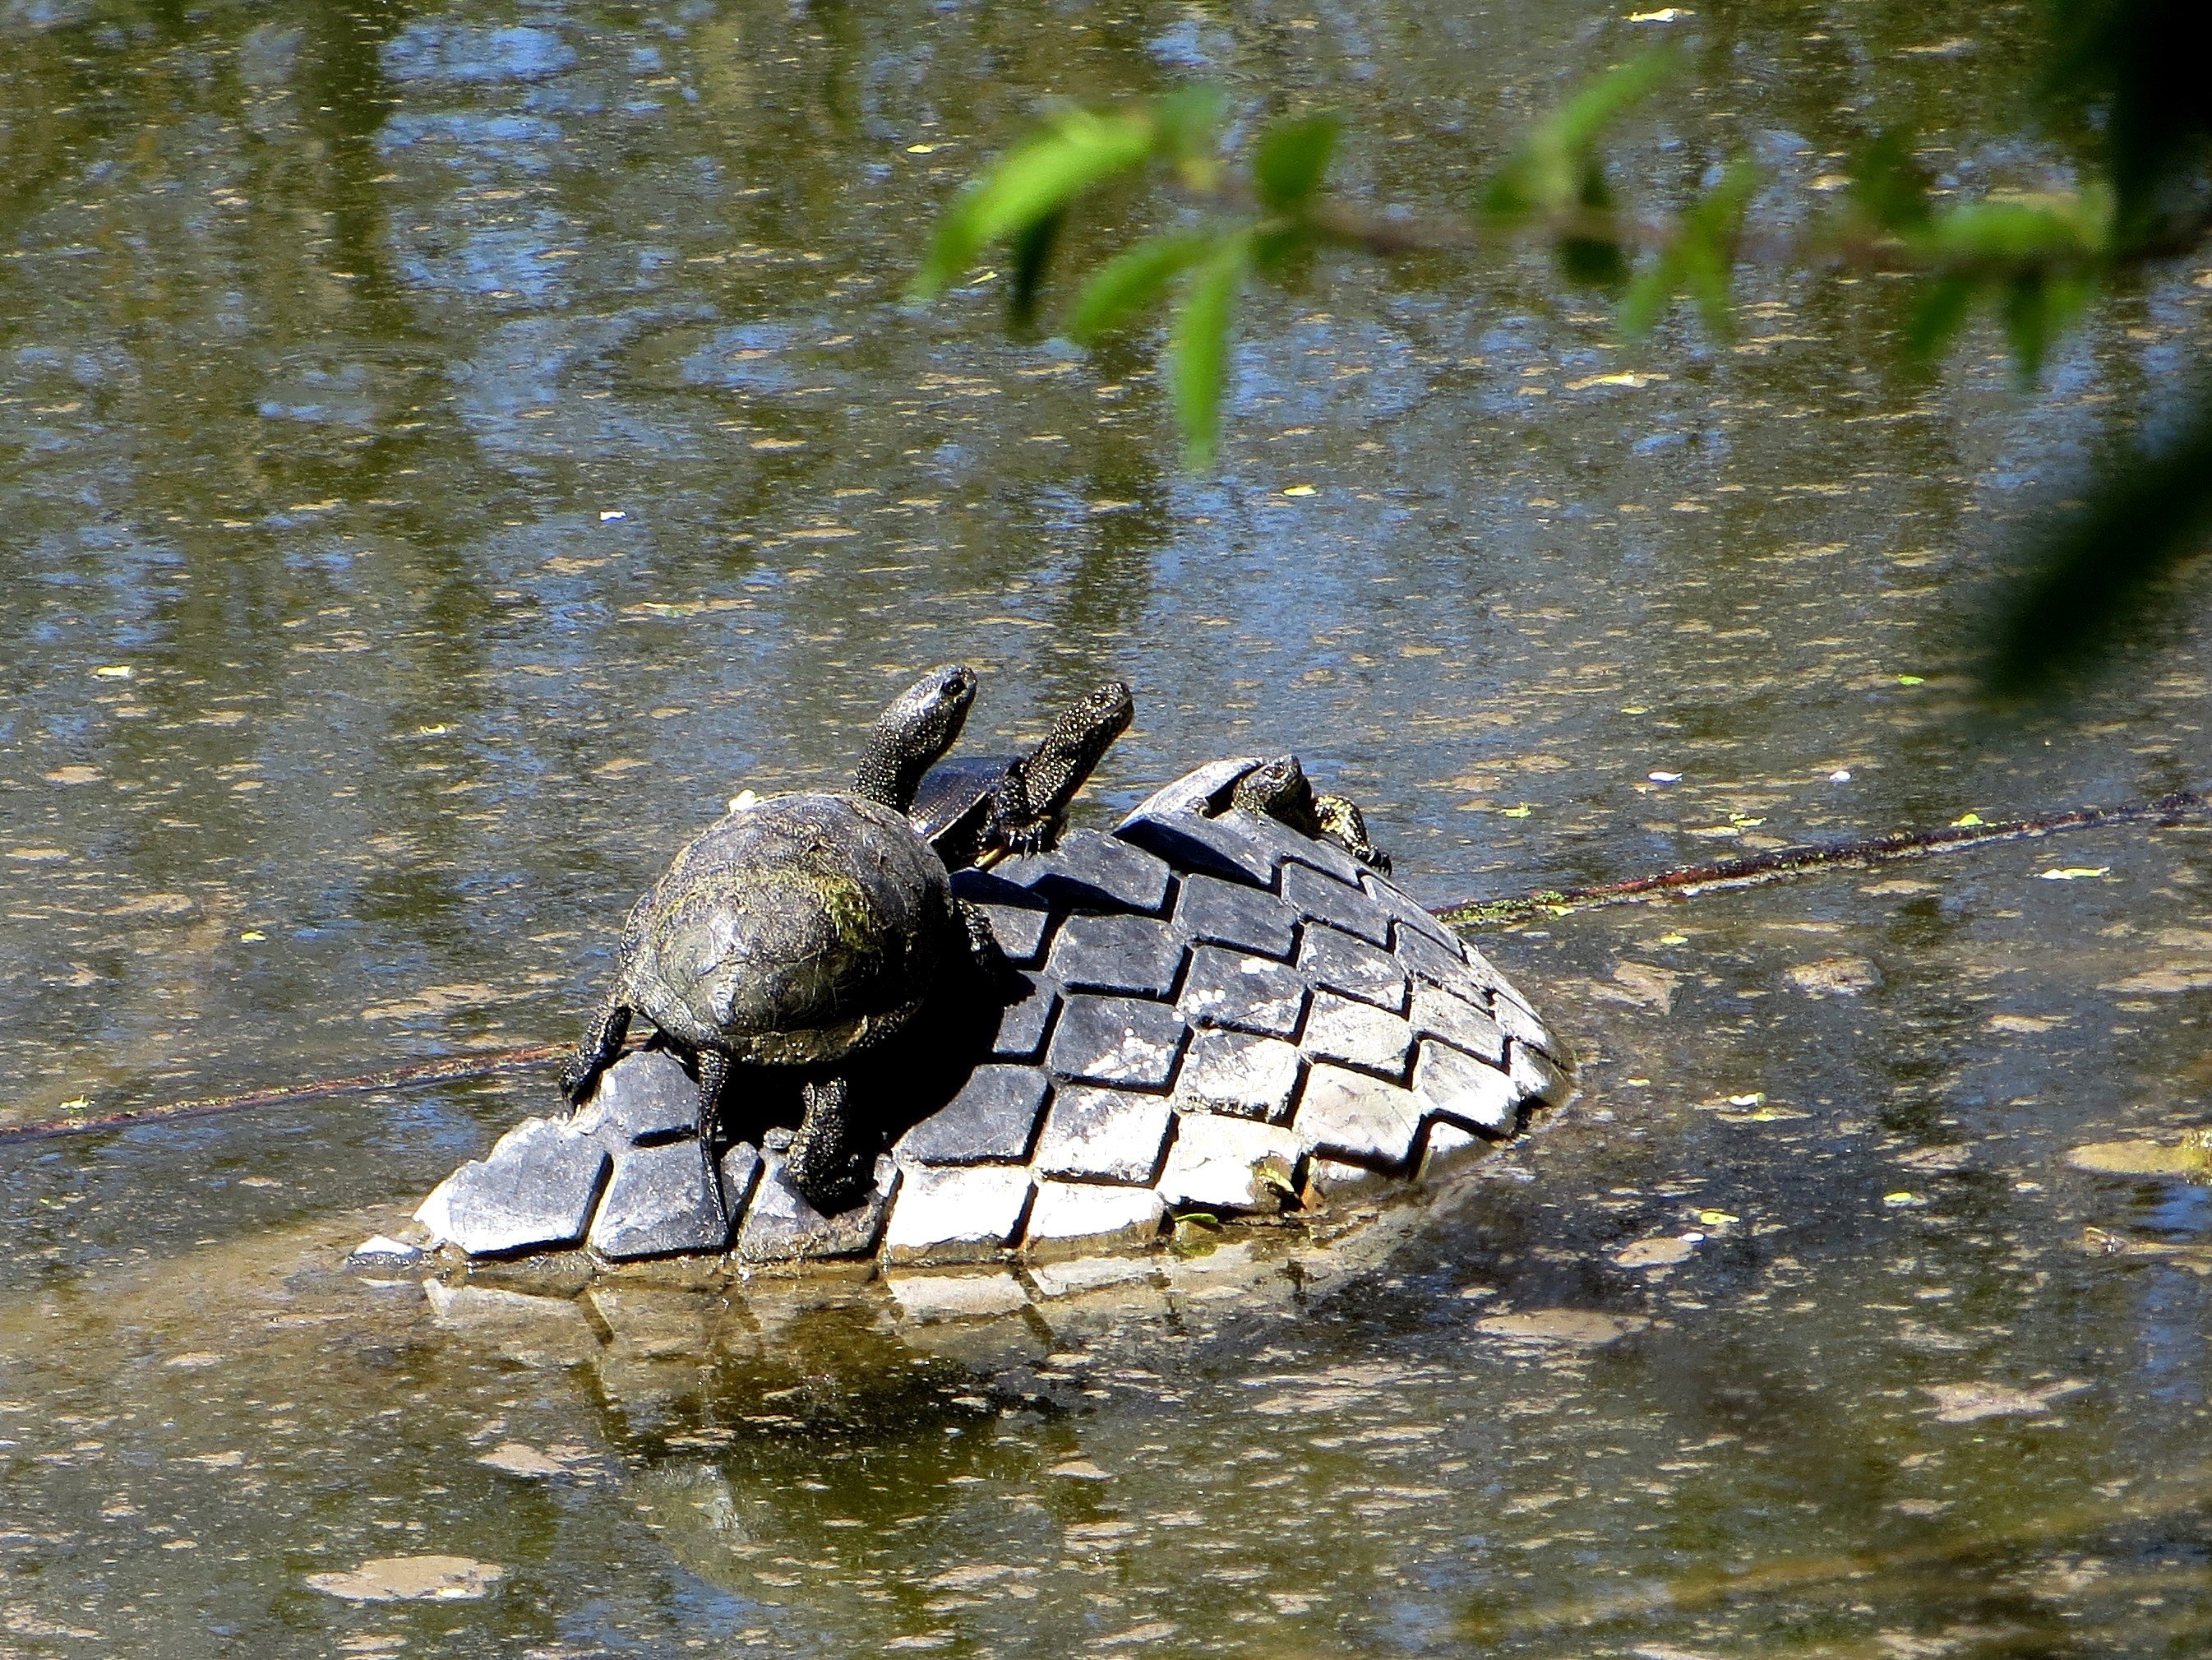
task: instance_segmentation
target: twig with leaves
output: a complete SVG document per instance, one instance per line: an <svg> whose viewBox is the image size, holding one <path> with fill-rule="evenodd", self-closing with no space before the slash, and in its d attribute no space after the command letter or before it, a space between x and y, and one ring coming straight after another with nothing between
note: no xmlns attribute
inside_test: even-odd
<svg viewBox="0 0 2212 1660"><path fill-rule="evenodd" d="M2078 128L2081 184L2069 192L2000 193L1939 208L1905 131L1877 133L1855 157L1841 205L1810 215L1803 229L1759 230L1749 220L1763 179L1748 159L1718 162L1704 192L1677 216L1641 217L1620 204L1601 145L1623 115L1661 90L1677 69L1671 52L1647 52L1598 76L1533 129L1490 173L1462 221L1419 223L1330 193L1326 184L1342 124L1328 112L1285 117L1264 125L1244 158L1223 150L1224 94L1196 88L1102 112L1065 108L975 179L943 215L910 297L927 303L954 286L987 250L1003 244L1011 257L1010 306L1018 321L1036 317L1047 271L1072 215L1113 187L1146 179L1167 186L1184 222L1137 239L1086 276L1062 318L1062 332L1085 346L1169 307L1163 367L1188 465L1207 470L1218 454L1238 301L1255 277L1285 277L1310 250L1334 246L1383 257L1510 240L1551 249L1564 281L1613 295L1620 331L1642 337L1684 301L1717 339L1731 336L1735 272L1745 262L1812 271L1878 269L1910 275L1919 285L1905 345L1923 360L1944 352L1979 305L1996 307L2023 382L2037 378L2053 344L2117 272L2189 255L2212 228L2212 78L2202 73L2212 14L2199 0L2052 0L2051 50L2036 94L2051 123ZM2040 527L2040 547L1999 616L1986 679L2002 693L2026 692L2112 638L2170 570L2202 548L2212 523L2212 400L2202 392L2180 437L2154 451L2116 448L2072 510Z"/></svg>

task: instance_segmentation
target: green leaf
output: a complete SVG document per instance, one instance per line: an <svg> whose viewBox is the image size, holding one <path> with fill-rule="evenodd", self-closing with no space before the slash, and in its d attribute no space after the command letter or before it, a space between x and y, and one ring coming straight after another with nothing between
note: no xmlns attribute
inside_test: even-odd
<svg viewBox="0 0 2212 1660"><path fill-rule="evenodd" d="M1017 327L1026 327L1034 321L1044 271L1066 222L1066 210L1063 208L1044 215L1018 233L1012 240L1013 270L1008 292L1009 317Z"/></svg>
<svg viewBox="0 0 2212 1660"><path fill-rule="evenodd" d="M1532 131L1484 190L1480 198L1482 212L1494 220L1510 222L1542 212L1559 212L1571 206L1583 182L1589 150L1607 125L1657 87L1677 67L1674 53L1664 48L1645 53L1599 76Z"/></svg>
<svg viewBox="0 0 2212 1660"><path fill-rule="evenodd" d="M2085 504L2048 533L2027 569L2000 608L1984 683L1997 695L2021 696L2045 690L2063 671L2084 666L2112 645L2143 614L2161 579L2212 544L2212 404L2199 403L2180 437L2153 452L2121 454L2104 463L2086 494Z"/></svg>
<svg viewBox="0 0 2212 1660"><path fill-rule="evenodd" d="M1980 285L1973 277L1953 273L1930 278L1914 306L1903 330L1902 343L1908 356L1923 364L1939 356L1967 319Z"/></svg>
<svg viewBox="0 0 2212 1660"><path fill-rule="evenodd" d="M1632 283L1618 309L1617 324L1623 334L1638 339L1648 335L1679 290L1680 280L1671 253L1662 253Z"/></svg>
<svg viewBox="0 0 2212 1660"><path fill-rule="evenodd" d="M1218 88L1203 86L1179 88L1159 98L1152 106L1161 153L1178 164L1199 158L1211 158L1215 148L1215 136L1224 118L1227 101L1224 93Z"/></svg>
<svg viewBox="0 0 2212 1660"><path fill-rule="evenodd" d="M1760 180L1757 167L1746 160L1733 163L1714 189L1689 213L1686 228L1691 233L1685 264L1686 286L1698 307L1707 331L1717 341L1733 337L1734 327L1731 279L1745 214Z"/></svg>
<svg viewBox="0 0 2212 1660"><path fill-rule="evenodd" d="M2021 381L2032 384L2039 375L2051 344L2075 319L2086 305L2094 286L2087 277L2030 271L2014 277L2006 287L2001 313Z"/></svg>
<svg viewBox="0 0 2212 1660"><path fill-rule="evenodd" d="M1194 273L1169 343L1168 368L1175 410L1184 441L1187 463L1194 471L1211 468L1217 451L1235 304L1250 261L1249 237L1242 233L1219 238L1213 251Z"/></svg>
<svg viewBox="0 0 2212 1660"><path fill-rule="evenodd" d="M924 301L942 292L969 268L982 248L1002 238L1018 235L1040 220L1065 209L1080 194L1143 164L1150 157L1158 133L1152 111L1139 110L1101 115L1075 110L1060 115L1048 131L1018 147L963 192L939 222L931 249L910 289L910 297Z"/></svg>
<svg viewBox="0 0 2212 1660"><path fill-rule="evenodd" d="M1289 222L1255 228L1253 233L1254 267L1294 286L1299 282L1297 274L1302 262L1308 259L1316 245L1317 234L1311 227L1301 222Z"/></svg>
<svg viewBox="0 0 2212 1660"><path fill-rule="evenodd" d="M1679 69L1678 58L1669 48L1654 48L1608 71L1565 105L1553 121L1561 142L1575 147L1587 146L1622 112L1654 90Z"/></svg>
<svg viewBox="0 0 2212 1660"><path fill-rule="evenodd" d="M1584 235L1562 237L1556 250L1563 272L1571 282L1607 289L1616 288L1628 279L1629 272L1626 253L1620 242L1613 238ZM1614 198L1601 163L1594 155L1587 160L1583 185L1577 204L1595 220L1611 215Z"/></svg>
<svg viewBox="0 0 2212 1660"><path fill-rule="evenodd" d="M1719 182L1681 217L1674 238L1631 288L1619 311L1620 325L1625 333L1638 337L1649 332L1677 295L1686 295L1698 307L1705 327L1716 340L1726 340L1733 335L1733 307L1730 283L1743 216L1759 179L1756 167L1741 160L1729 167Z"/></svg>
<svg viewBox="0 0 2212 1660"><path fill-rule="evenodd" d="M1909 129L1887 129L1859 153L1852 169L1849 201L1853 215L1868 225L1894 233L1919 229L1929 222L1928 179L1915 155L1917 138Z"/></svg>
<svg viewBox="0 0 2212 1660"><path fill-rule="evenodd" d="M1207 256L1217 246L1215 236L1195 233L1167 233L1146 238L1109 261L1091 276L1071 308L1064 329L1070 339L1086 347L1154 301L1173 277Z"/></svg>
<svg viewBox="0 0 2212 1660"><path fill-rule="evenodd" d="M1279 121L1271 125L1260 139L1254 155L1253 168L1256 192L1266 205L1279 212L1296 211L1318 187L1327 170L1341 130L1341 123L1334 114L1322 113L1299 119Z"/></svg>

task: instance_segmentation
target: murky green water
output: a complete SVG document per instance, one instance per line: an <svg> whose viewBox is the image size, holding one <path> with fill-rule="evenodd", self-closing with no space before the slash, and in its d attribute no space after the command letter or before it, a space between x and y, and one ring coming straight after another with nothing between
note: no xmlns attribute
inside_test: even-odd
<svg viewBox="0 0 2212 1660"><path fill-rule="evenodd" d="M1620 876L1749 845L2154 794L2212 777L2197 634L2059 716L2001 731L1968 722L1952 648L1977 575L2081 446L2068 417L2016 392L1990 337L1931 379L1900 367L1882 285L1754 279L1741 342L1616 350L1599 314L1512 261L1341 273L1255 300L1223 476L1182 478L1146 358L1007 339L992 282L910 320L895 305L932 207L1046 96L1226 81L1249 115L1284 102L1346 108L1361 185L1441 212L1560 85L1668 27L1690 45L1691 80L1624 154L1662 192L1741 143L1802 198L1874 124L1916 123L1948 185L2039 183L2039 157L2002 143L2025 12L1960 5L1717 3L1668 26L1570 4L1099 8L939 4L176 5L0 3L1 654L0 1116L17 1121L569 1036L629 899L728 792L836 776L902 675L956 655L988 672L978 732L1009 737L1104 673L1135 683L1140 717L1091 792L1096 814L1224 748L1292 747L1366 800L1410 886L1437 901ZM1121 1652L2050 1656L2200 1653L2212 1624L2212 1443L2204 1428L2206 1189L2071 1171L2069 1145L2179 1130L2203 1116L2212 849L2190 830L2022 847L1912 870L1566 920L1495 948L1585 1055L1585 1097L1544 1135L1330 1270L1239 1245L1001 1319L926 1321L872 1287L708 1304L634 1287L568 1304L447 1303L338 1274L337 1259L544 1093L544 1079L372 1097L8 1151L0 1161L0 1656ZM2204 289L2188 271L2111 305L2051 372L2072 403L2152 419L2203 342ZM354 1605L307 1578L431 1553L504 1570L477 1601ZM1617 1316L1610 1343L1531 1343L1483 1321L1567 1308ZM532 1475L477 1462L516 1442Z"/></svg>

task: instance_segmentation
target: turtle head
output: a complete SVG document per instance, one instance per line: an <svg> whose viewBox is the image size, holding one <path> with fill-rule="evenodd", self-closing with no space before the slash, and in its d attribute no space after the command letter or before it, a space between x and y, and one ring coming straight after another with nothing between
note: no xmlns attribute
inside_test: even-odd
<svg viewBox="0 0 2212 1660"><path fill-rule="evenodd" d="M1012 764L984 836L987 843L1018 851L1040 851L1055 842L1070 804L1112 743L1127 729L1133 715L1133 696L1127 684L1116 680L1103 684L1063 709L1038 747Z"/></svg>
<svg viewBox="0 0 2212 1660"><path fill-rule="evenodd" d="M1133 716L1134 703L1131 689L1126 682L1115 680L1104 683L1069 706L1056 721L1052 737L1047 740L1071 746L1088 745L1091 765L1128 727Z"/></svg>
<svg viewBox="0 0 2212 1660"><path fill-rule="evenodd" d="M854 793L903 813L909 811L921 778L957 742L973 702L977 684L975 672L963 665L947 664L931 670L896 698L878 718L854 782Z"/></svg>
<svg viewBox="0 0 2212 1660"><path fill-rule="evenodd" d="M1129 685L1119 680L1105 683L1064 708L1037 749L1024 759L1025 781L1033 811L1062 812L1110 745L1126 731L1133 716L1133 697Z"/></svg>
<svg viewBox="0 0 2212 1660"><path fill-rule="evenodd" d="M1231 795L1232 808L1273 818L1309 836L1318 835L1320 829L1312 788L1296 755L1283 755L1251 769L1237 781Z"/></svg>

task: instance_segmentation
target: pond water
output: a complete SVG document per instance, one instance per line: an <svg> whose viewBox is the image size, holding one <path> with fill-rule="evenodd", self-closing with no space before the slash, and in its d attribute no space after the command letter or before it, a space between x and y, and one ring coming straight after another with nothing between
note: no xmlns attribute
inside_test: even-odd
<svg viewBox="0 0 2212 1660"><path fill-rule="evenodd" d="M2047 183L2047 157L2011 141L2023 9L1723 0L1655 22L1584 5L660 3L148 4L0 0L0 553L14 599L0 619L0 1124L570 1037L630 898L727 794L840 776L875 709L921 666L959 657L986 674L974 731L1010 742L1101 677L1129 678L1140 713L1085 798L1094 822L1216 752L1291 748L1363 800L1407 885L1435 903L1626 876L1765 845L2158 794L2210 776L2201 632L2178 626L2081 701L2003 727L1976 719L1957 668L1982 575L2083 453L2082 410L2153 423L2198 350L2209 283L2188 270L2112 299L2026 396L1989 331L1932 376L1901 362L1887 284L1754 275L1733 345L1675 331L1634 351L1518 255L1340 266L1250 299L1221 472L1183 477L1147 353L1009 337L994 279L911 317L896 302L936 206L1048 98L1225 83L1241 119L1328 103L1351 117L1347 183L1440 214L1571 81L1663 35L1685 45L1684 80L1622 138L1621 174L1664 202L1737 147L1802 203L1876 125L1914 125L1943 188ZM2064 1164L2081 1142L2178 1134L2203 1114L2212 845L2191 829L2094 836L1543 925L1486 944L1583 1054L1583 1098L1536 1136L1320 1273L1268 1242L1201 1240L1137 1279L999 1319L926 1321L870 1286L460 1303L339 1273L341 1256L550 1091L534 1073L0 1149L0 1655L1254 1652L2017 1657L2201 1652L2212 1632L2205 1188ZM496 1566L451 1602L355 1602L309 1579L424 1554Z"/></svg>

